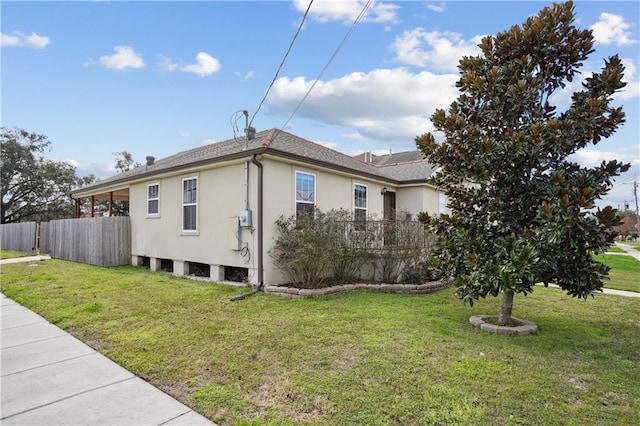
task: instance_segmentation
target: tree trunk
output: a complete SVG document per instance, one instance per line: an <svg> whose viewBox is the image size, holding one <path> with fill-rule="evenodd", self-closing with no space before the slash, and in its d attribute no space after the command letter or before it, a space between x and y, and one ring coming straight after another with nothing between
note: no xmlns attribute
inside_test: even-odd
<svg viewBox="0 0 640 426"><path fill-rule="evenodd" d="M500 313L498 319L498 325L503 326L510 326L512 323L512 313L514 293L512 289L504 292L503 297L503 301Z"/></svg>

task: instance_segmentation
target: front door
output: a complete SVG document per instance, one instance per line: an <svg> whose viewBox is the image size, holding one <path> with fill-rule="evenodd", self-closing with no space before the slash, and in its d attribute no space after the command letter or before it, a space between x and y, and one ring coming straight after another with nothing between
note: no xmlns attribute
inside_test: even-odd
<svg viewBox="0 0 640 426"><path fill-rule="evenodd" d="M396 205L396 192L386 191L384 194L384 220L389 221L395 221Z"/></svg>

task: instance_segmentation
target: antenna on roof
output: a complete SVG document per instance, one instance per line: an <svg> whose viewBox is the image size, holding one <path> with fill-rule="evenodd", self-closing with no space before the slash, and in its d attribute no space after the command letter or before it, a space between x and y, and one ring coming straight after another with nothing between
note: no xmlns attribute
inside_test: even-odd
<svg viewBox="0 0 640 426"><path fill-rule="evenodd" d="M248 142L251 140L255 139L256 129L250 126L249 123L248 111L243 109L243 113L245 117L245 151L248 147Z"/></svg>

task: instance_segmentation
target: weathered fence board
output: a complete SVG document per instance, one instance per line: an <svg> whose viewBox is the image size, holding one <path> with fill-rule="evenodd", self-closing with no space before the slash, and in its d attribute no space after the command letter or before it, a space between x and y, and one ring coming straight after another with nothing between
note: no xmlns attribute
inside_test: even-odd
<svg viewBox="0 0 640 426"><path fill-rule="evenodd" d="M39 225L39 231L37 235L38 241L37 245L38 249L41 254L46 254L50 253L49 236L49 222L41 222Z"/></svg>
<svg viewBox="0 0 640 426"><path fill-rule="evenodd" d="M13 223L0 225L0 246L6 250L12 250L30 253L35 252L37 245L36 233L37 231L37 226L36 222L25 222L23 223Z"/></svg>
<svg viewBox="0 0 640 426"><path fill-rule="evenodd" d="M104 217L58 220L49 222L48 238L51 257L102 266L128 265L131 261L131 237L129 217L117 216L119 217Z"/></svg>

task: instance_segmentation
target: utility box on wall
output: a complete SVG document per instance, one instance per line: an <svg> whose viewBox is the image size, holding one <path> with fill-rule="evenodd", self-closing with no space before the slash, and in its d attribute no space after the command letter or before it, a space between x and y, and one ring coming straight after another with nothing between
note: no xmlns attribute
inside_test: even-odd
<svg viewBox="0 0 640 426"><path fill-rule="evenodd" d="M239 218L239 222L241 227L252 227L252 211L250 210L242 210L240 213Z"/></svg>

